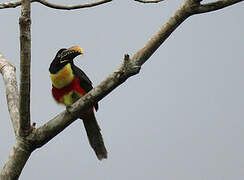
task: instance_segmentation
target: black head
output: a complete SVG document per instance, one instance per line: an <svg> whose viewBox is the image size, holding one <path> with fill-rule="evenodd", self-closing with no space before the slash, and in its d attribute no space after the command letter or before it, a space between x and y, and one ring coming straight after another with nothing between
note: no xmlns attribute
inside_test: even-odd
<svg viewBox="0 0 244 180"><path fill-rule="evenodd" d="M78 46L75 46L67 49L63 48L58 51L56 55L49 68L50 73L55 73L59 71L61 69L67 64L70 63L72 64L75 57L79 55L84 54L83 50Z"/></svg>

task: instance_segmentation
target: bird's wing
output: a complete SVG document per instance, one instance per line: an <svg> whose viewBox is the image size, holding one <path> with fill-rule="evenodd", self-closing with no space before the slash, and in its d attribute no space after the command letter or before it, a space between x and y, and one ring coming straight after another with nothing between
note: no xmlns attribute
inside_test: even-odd
<svg viewBox="0 0 244 180"><path fill-rule="evenodd" d="M80 81L80 85L87 93L92 89L93 89L92 83L91 81L85 73L79 68L73 64L72 63L72 67L71 65L74 74ZM97 102L94 106L97 111L98 109L98 105Z"/></svg>

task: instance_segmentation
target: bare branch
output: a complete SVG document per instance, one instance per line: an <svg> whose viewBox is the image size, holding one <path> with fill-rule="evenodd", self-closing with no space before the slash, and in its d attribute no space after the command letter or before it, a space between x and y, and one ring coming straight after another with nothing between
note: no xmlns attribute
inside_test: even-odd
<svg viewBox="0 0 244 180"><path fill-rule="evenodd" d="M19 107L20 113L20 122L19 135L21 136L27 136L30 130L30 76L31 54L31 36L30 27L31 23L30 14L31 9L30 8L30 1L28 0L22 0L22 2L21 15L19 19L20 31L20 103Z"/></svg>
<svg viewBox="0 0 244 180"><path fill-rule="evenodd" d="M82 4L78 5L68 6L63 5L59 5L52 3L50 3L44 0L35 0L33 1L38 2L48 7L56 9L67 10L72 10L76 9L87 8L96 6L109 2L113 1L111 0L102 0L97 2L89 3Z"/></svg>
<svg viewBox="0 0 244 180"><path fill-rule="evenodd" d="M227 7L240 2L243 2L244 0L220 0L218 1L205 4L202 4L197 7L196 8L195 12L194 12L195 14L204 13L217 10Z"/></svg>
<svg viewBox="0 0 244 180"><path fill-rule="evenodd" d="M159 30L158 32L154 34L148 42L137 52L136 52L132 58L132 59L134 62L136 64L140 66L146 62L150 57L159 47L170 35L183 21L191 15L188 11L187 7L188 3L188 1L186 1L175 13Z"/></svg>
<svg viewBox="0 0 244 180"><path fill-rule="evenodd" d="M14 130L16 136L18 132L19 120L19 99L18 88L17 84L15 67L10 63L7 60L0 52L0 71L3 77L3 79L5 84L7 101L9 113L11 118Z"/></svg>
<svg viewBox="0 0 244 180"><path fill-rule="evenodd" d="M31 2L38 2L45 6L56 9L65 10L73 10L77 9L86 8L97 6L105 3L111 2L113 0L101 0L97 2L88 3L77 5L68 6L55 4L44 0L31 0ZM21 1L15 1L17 2L12 2L4 3L0 4L0 9L9 8L14 8L21 5Z"/></svg>
<svg viewBox="0 0 244 180"><path fill-rule="evenodd" d="M142 3L158 3L163 1L165 0L134 0L134 1Z"/></svg>

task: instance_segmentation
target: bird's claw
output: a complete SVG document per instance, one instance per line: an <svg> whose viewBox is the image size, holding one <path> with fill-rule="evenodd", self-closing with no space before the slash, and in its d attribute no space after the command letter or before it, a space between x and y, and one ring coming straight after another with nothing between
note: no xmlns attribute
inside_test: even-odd
<svg viewBox="0 0 244 180"><path fill-rule="evenodd" d="M66 111L69 113L71 113L71 106L66 106Z"/></svg>

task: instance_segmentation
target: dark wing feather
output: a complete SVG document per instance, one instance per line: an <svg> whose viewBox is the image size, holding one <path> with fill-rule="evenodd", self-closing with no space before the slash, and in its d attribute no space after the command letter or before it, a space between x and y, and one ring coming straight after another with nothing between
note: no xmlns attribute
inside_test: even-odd
<svg viewBox="0 0 244 180"><path fill-rule="evenodd" d="M83 71L79 68L73 64L71 64L71 67L75 76L78 77L79 81L80 79L80 85L87 93L92 89L93 89L92 83L91 81ZM98 104L97 102L94 106L97 111L98 109Z"/></svg>

